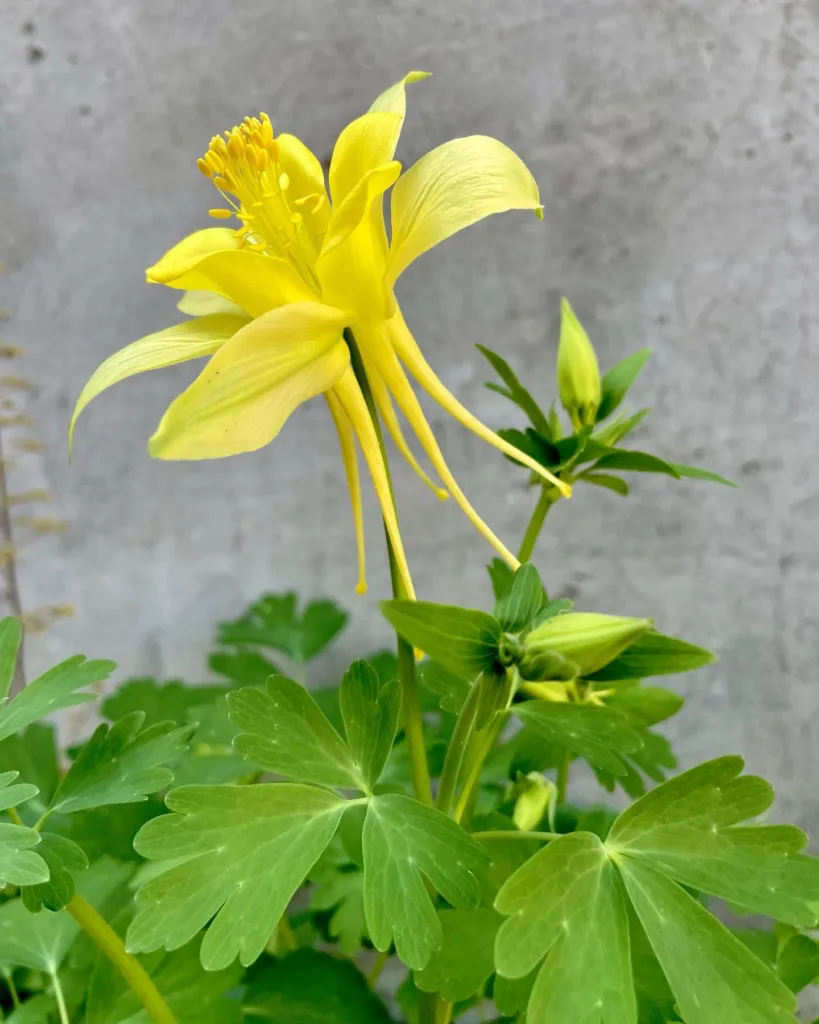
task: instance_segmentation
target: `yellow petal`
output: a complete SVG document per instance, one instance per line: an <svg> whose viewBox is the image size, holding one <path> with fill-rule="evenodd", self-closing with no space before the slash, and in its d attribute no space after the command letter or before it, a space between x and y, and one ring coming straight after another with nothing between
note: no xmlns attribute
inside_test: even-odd
<svg viewBox="0 0 819 1024"><path fill-rule="evenodd" d="M209 228L195 232L183 239L173 247L153 266L145 272L148 282L166 284L183 275L207 256L220 251L238 249L241 245L241 239L237 237L233 230L226 228Z"/></svg>
<svg viewBox="0 0 819 1024"><path fill-rule="evenodd" d="M286 304L315 301L316 297L294 267L284 259L248 250L213 253L205 257L178 278L164 282L171 287L189 290L214 292L236 304L251 316L257 316Z"/></svg>
<svg viewBox="0 0 819 1024"><path fill-rule="evenodd" d="M571 486L560 480L535 460L506 441L487 427L459 402L443 384L426 361L412 334L407 327L400 309L386 326L390 344L418 382L439 404L464 426L500 451L528 467L555 486L566 498L571 497Z"/></svg>
<svg viewBox="0 0 819 1024"><path fill-rule="evenodd" d="M148 447L153 456L166 459L201 459L222 457L258 449L271 442L296 407L333 386L349 364L349 351L341 336L348 314L318 303L299 303L274 310L248 323L212 358L199 377L170 405Z"/></svg>
<svg viewBox="0 0 819 1024"><path fill-rule="evenodd" d="M379 95L369 109L369 113L380 112L387 112L400 115L401 123L398 128L393 146L393 150L389 155L390 159L393 156L406 112L406 85L420 81L430 76L429 72L412 71L401 80Z"/></svg>
<svg viewBox="0 0 819 1024"><path fill-rule="evenodd" d="M299 197L314 195L323 197L324 201L315 208L306 207L302 209L303 216L308 220L313 231L319 237L323 235L329 222L330 210L327 196L324 172L320 162L310 149L295 136L286 133L276 136L279 152L279 163L282 171L288 175L293 196Z"/></svg>
<svg viewBox="0 0 819 1024"><path fill-rule="evenodd" d="M448 142L426 154L400 178L393 191L391 201L392 223L392 240L387 278L391 284L409 264L420 255L460 230L489 215L513 209L531 209L540 213L541 207L537 185L529 170L514 152L498 140L484 136L471 136Z"/></svg>
<svg viewBox="0 0 819 1024"><path fill-rule="evenodd" d="M177 305L177 310L191 316L202 316L219 313L226 313L245 317L244 311L236 304L216 294L206 291L187 291Z"/></svg>
<svg viewBox="0 0 819 1024"><path fill-rule="evenodd" d="M379 111L365 114L348 125L341 133L336 142L332 156L329 174L330 192L334 206L338 207L366 175L376 168L391 161L403 119L399 114Z"/></svg>
<svg viewBox="0 0 819 1024"><path fill-rule="evenodd" d="M356 330L356 336L370 379L379 372L402 412L410 424L436 471L460 508L482 536L487 540L512 568L517 569L520 564L513 554L478 515L458 485L443 456L418 400L406 376L386 338L374 332L370 334L359 326Z"/></svg>
<svg viewBox="0 0 819 1024"><path fill-rule="evenodd" d="M75 425L80 414L93 398L112 385L138 373L165 367L214 353L247 323L247 318L217 314L198 318L147 336L127 346L104 361L86 384L77 401L69 428L69 451L72 444Z"/></svg>
<svg viewBox="0 0 819 1024"><path fill-rule="evenodd" d="M362 500L354 433L350 422L339 400L331 388L325 396L338 433L342 457L351 500L358 555L358 581L354 591L359 594L365 594L367 590L366 577L366 562Z"/></svg>
<svg viewBox="0 0 819 1024"><path fill-rule="evenodd" d="M366 403L352 369L348 368L335 386L334 391L356 435L369 469L375 491L380 505L385 527L391 542L397 566L408 598L414 600L415 594L401 538L391 487L378 441Z"/></svg>
<svg viewBox="0 0 819 1024"><path fill-rule="evenodd" d="M402 165L396 161L391 161L367 172L346 196L342 202L334 207L332 217L322 247L320 258L324 257L349 237L371 211L374 203L398 179ZM382 225L378 238L383 239L381 246L384 260L386 256L386 236L383 230L383 220L378 210L375 226Z"/></svg>

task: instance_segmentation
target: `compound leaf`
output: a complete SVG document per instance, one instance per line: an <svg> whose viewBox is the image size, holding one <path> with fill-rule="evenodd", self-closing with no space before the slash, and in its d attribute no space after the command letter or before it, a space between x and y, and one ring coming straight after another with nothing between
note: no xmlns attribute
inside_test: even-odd
<svg viewBox="0 0 819 1024"><path fill-rule="evenodd" d="M365 661L355 661L342 678L339 699L348 745L364 786L369 791L380 776L392 748L395 737L401 706L401 692L396 678L382 686L375 669Z"/></svg>

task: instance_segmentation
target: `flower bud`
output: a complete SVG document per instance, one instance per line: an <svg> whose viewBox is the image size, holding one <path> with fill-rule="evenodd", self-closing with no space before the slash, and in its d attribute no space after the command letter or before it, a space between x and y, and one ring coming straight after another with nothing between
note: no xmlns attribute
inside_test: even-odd
<svg viewBox="0 0 819 1024"><path fill-rule="evenodd" d="M554 828L554 815L557 799L557 787L552 781L541 774L533 771L525 775L519 775L514 788L517 797L512 815L516 827L523 831L535 829L548 812L550 828Z"/></svg>
<svg viewBox="0 0 819 1024"><path fill-rule="evenodd" d="M631 618L593 613L574 613L570 612L550 618L528 634L525 644L527 653L524 659L545 651L558 653L576 664L581 676L589 675L603 668L651 627L651 619Z"/></svg>
<svg viewBox="0 0 819 1024"><path fill-rule="evenodd" d="M554 681L565 682L576 678L579 673L578 665L567 657L555 650L528 649L518 664L518 670L521 678L527 681L536 682Z"/></svg>
<svg viewBox="0 0 819 1024"><path fill-rule="evenodd" d="M601 384L597 358L591 342L568 301L565 297L561 303L561 326L557 360L557 379L560 399L570 418L575 430L594 424L601 397Z"/></svg>

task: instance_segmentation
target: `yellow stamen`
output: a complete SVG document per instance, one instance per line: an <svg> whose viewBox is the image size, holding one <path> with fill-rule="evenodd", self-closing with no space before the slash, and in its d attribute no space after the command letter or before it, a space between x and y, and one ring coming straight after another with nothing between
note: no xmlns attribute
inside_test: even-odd
<svg viewBox="0 0 819 1024"><path fill-rule="evenodd" d="M234 211L225 209L215 208L208 211L209 216L215 219L228 219L234 215Z"/></svg>

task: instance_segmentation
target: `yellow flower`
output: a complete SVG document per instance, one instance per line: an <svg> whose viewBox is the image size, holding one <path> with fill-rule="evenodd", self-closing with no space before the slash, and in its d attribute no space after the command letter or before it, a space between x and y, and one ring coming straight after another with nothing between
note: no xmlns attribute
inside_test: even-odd
<svg viewBox="0 0 819 1024"><path fill-rule="evenodd" d="M198 378L171 403L149 443L150 454L163 459L217 458L255 450L271 442L296 406L323 393L338 431L352 503L359 554L359 592L365 589L363 529L355 440L364 454L408 594L413 593L383 460L343 333L349 327L354 333L377 408L392 439L416 472L443 498L447 493L432 482L417 463L401 431L395 406L402 412L446 488L479 531L514 568L518 561L474 511L452 476L408 378L407 372L456 419L501 451L532 468L567 493L568 487L482 424L455 399L431 369L406 325L392 290L397 277L414 259L461 229L493 213L522 208L542 216L536 183L522 161L501 142L481 135L456 139L431 151L403 174L394 154L405 115L405 85L427 76L415 71L381 95L367 113L344 128L335 145L329 171L329 198L319 159L292 134L276 135L265 113L213 138L198 167L223 195L228 207L209 211L217 219L237 218L241 226L204 229L183 239L147 271L147 280L185 291L179 309L195 318L135 342L102 363L78 399L70 428L89 401L112 384L134 374L204 356L212 356ZM388 241L383 216L383 196L390 187L392 235Z"/></svg>

